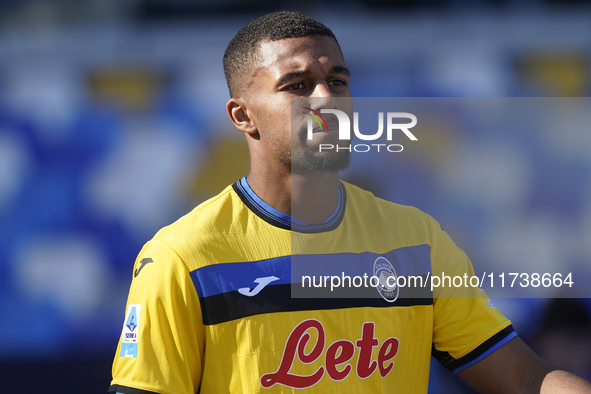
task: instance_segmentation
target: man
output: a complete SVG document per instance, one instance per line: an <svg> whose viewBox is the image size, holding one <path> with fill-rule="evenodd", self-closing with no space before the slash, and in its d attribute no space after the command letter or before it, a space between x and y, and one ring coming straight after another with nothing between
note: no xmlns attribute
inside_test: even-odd
<svg viewBox="0 0 591 394"><path fill-rule="evenodd" d="M349 164L346 151L318 152L319 143L338 143L335 133L317 127L310 141L305 138L304 116L296 117L292 134L292 98L311 98L316 108L338 108L340 98L350 97L349 72L333 32L318 22L299 13L283 12L265 15L244 27L229 44L224 57L224 67L231 97L226 106L229 119L246 137L251 157L251 173L170 226L163 228L141 251L135 266L122 336L116 354L110 391L125 393L249 393L303 390L307 392L411 393L427 391L430 355L481 392L558 392L591 393L590 387L584 380L546 365L515 334L508 320L482 298L403 298L379 288L379 298L309 299L291 298L292 274L292 254L322 270L331 264L344 270L362 266L370 268L381 264L389 273L472 272L470 262L432 218L416 209L379 200L363 190L339 181L338 172Z"/></svg>

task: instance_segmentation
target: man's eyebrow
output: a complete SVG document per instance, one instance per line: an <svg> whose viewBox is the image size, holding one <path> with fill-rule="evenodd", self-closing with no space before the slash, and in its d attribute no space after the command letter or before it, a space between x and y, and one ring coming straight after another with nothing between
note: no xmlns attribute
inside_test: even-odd
<svg viewBox="0 0 591 394"><path fill-rule="evenodd" d="M301 70L303 71L298 71L287 73L281 76L277 81L276 86L279 86L284 84L290 81L290 80L298 78L311 73L311 71L307 70Z"/></svg>
<svg viewBox="0 0 591 394"><path fill-rule="evenodd" d="M340 66L336 65L338 66L333 66L330 70L331 73L339 74L343 74L347 76L350 76L350 71L347 67L343 66Z"/></svg>
<svg viewBox="0 0 591 394"><path fill-rule="evenodd" d="M297 71L284 74L276 81L276 86L280 86L284 84L289 82L290 80L298 78L309 74L312 72L309 70L300 70L302 71ZM328 71L332 74L342 74L350 77L350 71L347 67L338 65L333 67Z"/></svg>

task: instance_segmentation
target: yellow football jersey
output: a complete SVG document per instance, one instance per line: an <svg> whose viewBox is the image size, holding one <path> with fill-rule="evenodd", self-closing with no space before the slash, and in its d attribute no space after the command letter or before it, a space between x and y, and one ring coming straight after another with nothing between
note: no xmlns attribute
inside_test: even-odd
<svg viewBox="0 0 591 394"><path fill-rule="evenodd" d="M454 373L479 361L516 335L509 321L499 313L478 289L469 290L471 295L454 298L434 296L429 286L403 288L387 282L388 278L427 278L433 275L473 273L471 263L433 218L415 208L380 200L368 192L344 182L339 186L339 204L331 216L321 225L309 226L273 209L254 193L243 178L171 225L160 230L144 247L136 260L122 334L115 357L110 391L133 394L140 393L182 394L291 392L330 393L427 393L431 355ZM335 289L332 277L338 277L342 285Z"/></svg>

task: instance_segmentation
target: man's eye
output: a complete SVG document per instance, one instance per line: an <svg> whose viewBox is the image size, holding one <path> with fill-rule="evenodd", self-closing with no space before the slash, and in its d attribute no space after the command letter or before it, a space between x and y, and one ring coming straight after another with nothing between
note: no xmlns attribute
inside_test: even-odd
<svg viewBox="0 0 591 394"><path fill-rule="evenodd" d="M342 80L334 80L329 83L329 84L333 86L342 86L346 85L346 82Z"/></svg>
<svg viewBox="0 0 591 394"><path fill-rule="evenodd" d="M294 90L301 89L305 87L303 83L299 82L297 83L295 83L286 87L286 90Z"/></svg>

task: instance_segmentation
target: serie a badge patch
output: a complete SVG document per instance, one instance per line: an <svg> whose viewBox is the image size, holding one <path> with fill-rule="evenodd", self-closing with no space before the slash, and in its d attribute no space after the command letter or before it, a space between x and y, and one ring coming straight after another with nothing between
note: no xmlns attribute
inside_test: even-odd
<svg viewBox="0 0 591 394"><path fill-rule="evenodd" d="M141 304L129 304L127 310L125 320L122 332L121 349L119 357L126 357L137 358L137 349L139 338L139 329L141 309Z"/></svg>

